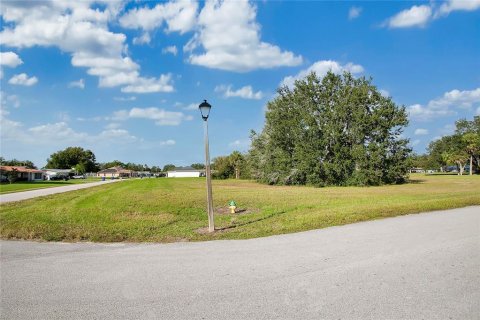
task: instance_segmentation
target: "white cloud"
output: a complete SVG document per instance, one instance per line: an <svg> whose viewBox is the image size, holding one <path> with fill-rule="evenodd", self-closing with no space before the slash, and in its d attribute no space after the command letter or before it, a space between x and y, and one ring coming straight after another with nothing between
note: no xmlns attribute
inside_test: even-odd
<svg viewBox="0 0 480 320"><path fill-rule="evenodd" d="M416 135L426 135L430 132L427 129L419 128L415 130L414 133Z"/></svg>
<svg viewBox="0 0 480 320"><path fill-rule="evenodd" d="M85 83L84 79L80 79L77 81L73 81L69 83L68 87L71 88L75 88L84 89L85 87Z"/></svg>
<svg viewBox="0 0 480 320"><path fill-rule="evenodd" d="M345 70L353 74L358 74L363 73L364 69L361 65L357 65L352 63L348 63L343 65L335 61L329 60L322 60L316 62L308 68L299 72L296 76L287 76L282 80L281 85L285 85L291 88L293 87L295 80L302 79L312 72L315 72L318 77L323 77L330 71L337 74L342 74Z"/></svg>
<svg viewBox="0 0 480 320"><path fill-rule="evenodd" d="M260 40L260 26L256 21L256 7L247 1L233 1L209 0L205 4L198 18L198 29L194 36L184 47L184 51L190 52L188 60L191 64L217 69L240 72L245 72L257 69L265 69L283 66L295 66L302 63L302 57L287 51L282 51L279 47Z"/></svg>
<svg viewBox="0 0 480 320"><path fill-rule="evenodd" d="M5 91L0 91L0 104L1 110L8 113L7 111L6 111L9 106L13 106L15 108L19 108L20 106L20 100L17 95L10 95L4 92Z"/></svg>
<svg viewBox="0 0 480 320"><path fill-rule="evenodd" d="M168 139L170 140L161 141L158 143L162 146L171 146L176 144L176 141L171 139Z"/></svg>
<svg viewBox="0 0 480 320"><path fill-rule="evenodd" d="M162 53L164 54L169 53L173 54L175 56L177 55L178 51L177 47L174 45L170 46L169 46L162 49Z"/></svg>
<svg viewBox="0 0 480 320"><path fill-rule="evenodd" d="M421 5L419 6L413 6L409 9L404 10L400 12L394 16L388 19L387 24L390 28L396 28L417 27L421 27L425 26L428 21L432 18L432 8L428 5Z"/></svg>
<svg viewBox="0 0 480 320"><path fill-rule="evenodd" d="M13 52L9 51L10 52L0 52L0 66L5 66L9 67L14 68L23 63L23 62L17 54Z"/></svg>
<svg viewBox="0 0 480 320"><path fill-rule="evenodd" d="M132 9L120 18L120 25L125 28L136 29L142 29L147 31L151 31L162 26L165 22L167 26L165 32L172 32L177 31L182 34L193 29L195 22L198 6L198 2L191 0L183 0L179 1L173 1L162 4L158 4L152 8L146 7Z"/></svg>
<svg viewBox="0 0 480 320"><path fill-rule="evenodd" d="M476 10L480 8L480 0L449 0L449 1L442 3L438 11L438 15L448 15L450 12L459 10L462 11L472 11Z"/></svg>
<svg viewBox="0 0 480 320"><path fill-rule="evenodd" d="M430 104L437 107L458 107L464 109L469 109L475 104L480 103L480 88L478 88L470 91L466 90L462 91L456 89L445 93L441 98L434 100L429 103Z"/></svg>
<svg viewBox="0 0 480 320"><path fill-rule="evenodd" d="M172 92L175 90L171 84L171 74L167 74L165 75L161 75L160 78L140 78L133 84L127 86L121 89L122 92L129 93L139 93L162 92Z"/></svg>
<svg viewBox="0 0 480 320"><path fill-rule="evenodd" d="M433 118L456 114L456 108L469 110L479 105L480 103L480 88L472 90L467 90L461 91L456 89L445 93L442 97L429 101L427 105L415 104L406 108L411 118L415 120L424 121L430 120Z"/></svg>
<svg viewBox="0 0 480 320"><path fill-rule="evenodd" d="M35 85L38 81L37 77L33 76L34 77L27 77L29 76L25 73L21 73L21 74L14 75L8 82L11 84L15 85L30 86Z"/></svg>
<svg viewBox="0 0 480 320"><path fill-rule="evenodd" d="M49 140L60 141L77 142L84 141L89 136L85 133L81 133L77 132L70 128L66 122L60 122L52 124L46 124L34 127L28 129L28 133L33 137L39 141L45 142Z"/></svg>
<svg viewBox="0 0 480 320"><path fill-rule="evenodd" d="M434 19L447 16L449 14L453 11L473 11L480 8L480 0L449 0L444 2L438 7L432 2L428 5L413 6L409 9L404 10L387 20L384 24L385 25L391 28L424 27L429 22Z"/></svg>
<svg viewBox="0 0 480 320"><path fill-rule="evenodd" d="M13 47L22 48L36 46L56 46L65 52L72 53L72 66L87 68L87 73L99 77L99 87L134 86L141 85L145 82L158 82L154 92L168 92L171 88L171 83L165 84L161 78L146 79L140 76L140 66L127 56L126 35L112 32L108 30L109 23L115 20L120 9L124 5L117 1L105 2L103 9L98 8L92 8L93 1L48 1L20 2L9 1L2 3L1 15L6 24L0 34L2 44ZM153 92L149 90L145 92Z"/></svg>
<svg viewBox="0 0 480 320"><path fill-rule="evenodd" d="M225 86L227 85L220 85L215 88L215 92L222 92L224 97L226 98L235 97L239 97L245 99L255 99L257 100L262 99L263 95L264 94L260 91L254 92L254 91L251 86L245 86L237 90L232 90L232 86L231 85Z"/></svg>
<svg viewBox="0 0 480 320"><path fill-rule="evenodd" d="M187 116L181 112L174 112L168 111L154 107L149 108L133 108L129 110L121 110L114 112L113 116L111 119L115 121L122 121L135 118L140 119L146 119L153 120L156 125L165 126L163 125L174 126L178 125L184 121L192 120L192 116Z"/></svg>
<svg viewBox="0 0 480 320"><path fill-rule="evenodd" d="M135 45L149 44L151 42L151 38L149 34L150 33L145 32L139 37L134 37L132 41Z"/></svg>
<svg viewBox="0 0 480 320"><path fill-rule="evenodd" d="M113 122L108 124L105 127L105 129L111 130L112 129L117 129L121 126L119 125L121 124Z"/></svg>
<svg viewBox="0 0 480 320"><path fill-rule="evenodd" d="M348 15L349 20L352 20L359 17L362 11L362 9L361 7L357 7L353 6L354 7L350 7Z"/></svg>

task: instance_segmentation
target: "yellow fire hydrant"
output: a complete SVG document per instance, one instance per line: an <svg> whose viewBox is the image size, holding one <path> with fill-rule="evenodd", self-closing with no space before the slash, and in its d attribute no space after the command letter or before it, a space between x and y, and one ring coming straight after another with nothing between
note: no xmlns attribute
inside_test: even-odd
<svg viewBox="0 0 480 320"><path fill-rule="evenodd" d="M234 214L236 209L236 202L232 200L232 201L229 202L229 207L231 215L232 214Z"/></svg>

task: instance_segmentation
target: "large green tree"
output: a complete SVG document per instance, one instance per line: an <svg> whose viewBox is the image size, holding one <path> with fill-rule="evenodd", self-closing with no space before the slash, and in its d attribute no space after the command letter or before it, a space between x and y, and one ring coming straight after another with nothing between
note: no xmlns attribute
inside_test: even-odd
<svg viewBox="0 0 480 320"><path fill-rule="evenodd" d="M68 169L77 168L81 168L86 172L94 172L98 171L98 167L94 153L90 150L85 150L80 147L69 147L65 149L51 154L49 159L47 159L47 164L44 168Z"/></svg>
<svg viewBox="0 0 480 320"><path fill-rule="evenodd" d="M285 86L278 89L278 96L267 104L266 120L264 128L260 134L252 133L252 146L249 157L253 178L272 184L309 184L318 186L329 185L378 185L388 183L400 183L404 181L408 170L407 158L411 150L407 146L408 140L400 138L404 128L408 124L407 115L403 106L397 106L390 98L382 96L376 87L371 83L371 79L355 78L349 73L338 75L331 72L321 79L313 72L304 79L296 81L293 90Z"/></svg>

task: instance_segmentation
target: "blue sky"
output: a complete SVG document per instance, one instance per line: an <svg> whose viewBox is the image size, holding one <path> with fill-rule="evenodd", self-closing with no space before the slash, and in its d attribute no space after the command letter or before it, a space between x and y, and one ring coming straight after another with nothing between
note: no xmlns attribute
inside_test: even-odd
<svg viewBox="0 0 480 320"><path fill-rule="evenodd" d="M230 154L233 150L248 151L250 129L261 131L264 122L265 104L274 98L277 86L290 84L310 71L323 75L329 70L340 72L347 70L358 76L371 76L375 85L400 105L406 105L411 123L405 132L416 152L423 152L430 141L452 132L455 120L480 114L480 0L423 1L311 2L277 1L273 2L219 1L124 2L120 1L2 1L0 33L1 47L1 153L2 157L30 160L41 168L50 154L69 146L79 146L93 150L100 162L116 160L162 166L168 163L183 165L204 161L202 121L197 106L205 98L213 105L209 121L211 157Z"/></svg>

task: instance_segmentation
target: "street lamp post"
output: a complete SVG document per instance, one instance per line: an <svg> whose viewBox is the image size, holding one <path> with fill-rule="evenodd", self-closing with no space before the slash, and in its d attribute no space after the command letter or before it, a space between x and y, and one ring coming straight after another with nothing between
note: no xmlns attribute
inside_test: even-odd
<svg viewBox="0 0 480 320"><path fill-rule="evenodd" d="M205 150L205 154L206 158L205 162L206 170L207 195L207 200L208 220L209 226L208 231L213 233L214 229L214 221L213 202L212 193L211 178L210 161L209 150L208 127L208 119L211 107L211 106L205 99L199 106L200 111L204 122L204 130Z"/></svg>

